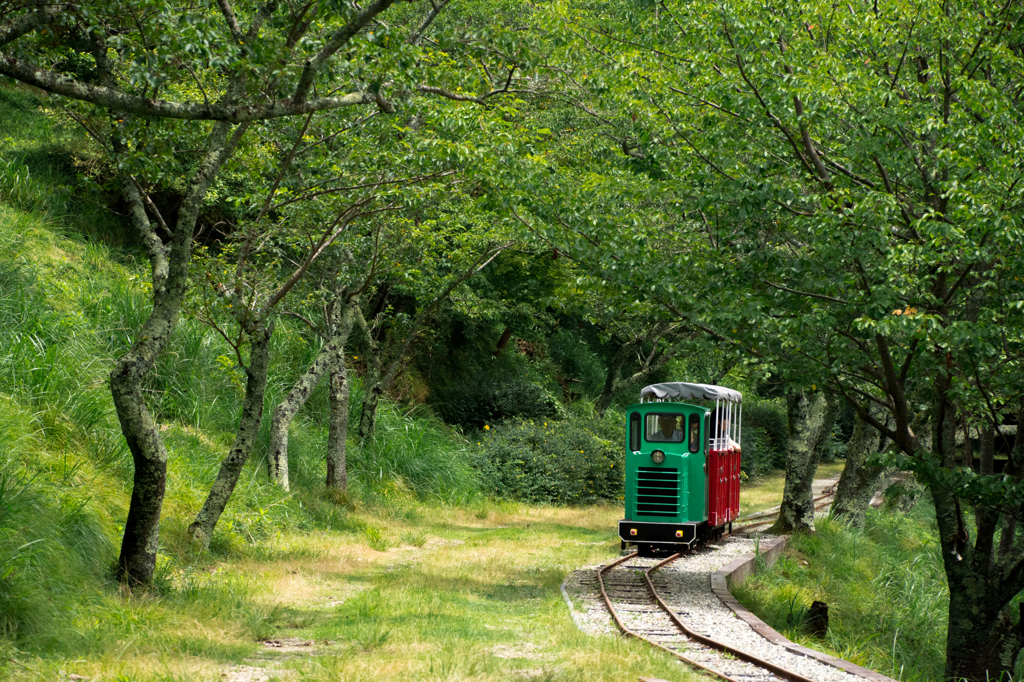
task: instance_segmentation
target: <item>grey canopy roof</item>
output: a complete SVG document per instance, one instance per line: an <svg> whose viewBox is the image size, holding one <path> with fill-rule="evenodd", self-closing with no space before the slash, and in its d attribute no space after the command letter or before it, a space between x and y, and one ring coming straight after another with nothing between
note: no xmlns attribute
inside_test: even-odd
<svg viewBox="0 0 1024 682"><path fill-rule="evenodd" d="M661 400L669 399L684 400L720 400L726 402L742 403L742 394L738 391L719 386L693 383L675 382L669 382L646 386L641 390L640 399L647 398Z"/></svg>

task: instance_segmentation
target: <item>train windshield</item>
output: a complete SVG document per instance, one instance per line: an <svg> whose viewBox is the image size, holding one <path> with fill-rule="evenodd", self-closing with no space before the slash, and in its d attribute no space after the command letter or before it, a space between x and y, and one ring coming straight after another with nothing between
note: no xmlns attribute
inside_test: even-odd
<svg viewBox="0 0 1024 682"><path fill-rule="evenodd" d="M646 416L645 425L645 437L648 442L684 442L686 438L683 421L685 415L661 413L650 413Z"/></svg>

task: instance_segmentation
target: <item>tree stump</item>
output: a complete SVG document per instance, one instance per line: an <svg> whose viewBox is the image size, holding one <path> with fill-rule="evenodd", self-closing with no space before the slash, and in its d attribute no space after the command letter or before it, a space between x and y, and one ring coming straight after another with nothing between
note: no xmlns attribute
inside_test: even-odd
<svg viewBox="0 0 1024 682"><path fill-rule="evenodd" d="M826 635L829 621L828 610L828 605L820 601L814 601L806 613L804 624L808 632L813 635L822 638Z"/></svg>

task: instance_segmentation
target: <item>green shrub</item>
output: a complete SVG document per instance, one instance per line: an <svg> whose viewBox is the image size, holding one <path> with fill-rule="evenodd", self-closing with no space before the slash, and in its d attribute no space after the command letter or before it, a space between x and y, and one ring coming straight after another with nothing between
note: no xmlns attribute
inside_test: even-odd
<svg viewBox="0 0 1024 682"><path fill-rule="evenodd" d="M741 470L751 478L755 478L768 473L774 469L779 468L776 461L777 456L771 438L765 429L747 424L745 419L742 429L741 439L742 449Z"/></svg>
<svg viewBox="0 0 1024 682"><path fill-rule="evenodd" d="M544 387L526 377L508 362L493 371L482 372L447 386L439 386L436 390L432 401L436 410L445 422L473 429L510 419L553 419L559 416L561 408L558 399Z"/></svg>
<svg viewBox="0 0 1024 682"><path fill-rule="evenodd" d="M565 329L560 329L548 340L548 353L565 379L576 381L571 387L573 392L588 397L594 397L600 394L604 384L606 372L604 364L580 335Z"/></svg>
<svg viewBox="0 0 1024 682"><path fill-rule="evenodd" d="M786 459L788 444L788 423L785 402L781 399L751 401L744 404L742 418L744 460L748 458L748 446L755 448L757 453L749 453L754 466L761 467L763 471L784 468ZM755 435L748 441L748 428Z"/></svg>
<svg viewBox="0 0 1024 682"><path fill-rule="evenodd" d="M481 437L475 462L484 490L492 495L527 502L580 505L621 498L624 478L624 451L621 441L621 419L607 418L600 422L593 421L583 424L578 421L512 420L488 427ZM610 423L619 426L612 438Z"/></svg>

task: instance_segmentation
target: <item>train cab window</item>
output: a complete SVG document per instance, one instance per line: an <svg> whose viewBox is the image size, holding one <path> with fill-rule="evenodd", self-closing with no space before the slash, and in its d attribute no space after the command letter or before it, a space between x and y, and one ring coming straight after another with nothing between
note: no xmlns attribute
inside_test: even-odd
<svg viewBox="0 0 1024 682"><path fill-rule="evenodd" d="M688 419L688 428L689 432L688 437L689 449L691 453L695 453L699 451L701 446L700 439L700 417L696 414L691 414Z"/></svg>
<svg viewBox="0 0 1024 682"><path fill-rule="evenodd" d="M645 429L645 437L648 442L684 442L686 433L681 429L684 415L660 413L649 413L646 418Z"/></svg>
<svg viewBox="0 0 1024 682"><path fill-rule="evenodd" d="M634 412L630 415L629 438L629 449L633 452L639 451L641 446L640 441L641 437L640 433L641 429L641 419L639 413Z"/></svg>
<svg viewBox="0 0 1024 682"><path fill-rule="evenodd" d="M704 441L705 453L710 453L711 425L711 418L710 413L707 413L705 417L704 423L705 437Z"/></svg>

